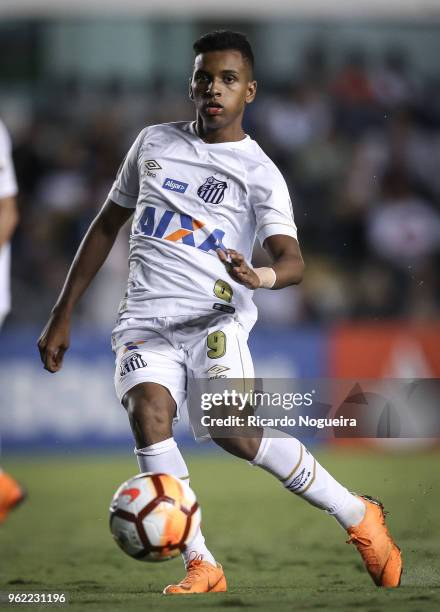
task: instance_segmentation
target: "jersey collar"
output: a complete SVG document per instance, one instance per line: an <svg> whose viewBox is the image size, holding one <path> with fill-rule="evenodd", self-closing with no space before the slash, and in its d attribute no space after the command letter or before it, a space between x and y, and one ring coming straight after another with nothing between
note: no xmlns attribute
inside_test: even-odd
<svg viewBox="0 0 440 612"><path fill-rule="evenodd" d="M205 147L220 148L238 148L247 147L251 140L250 136L246 133L245 138L239 141L233 141L218 143L207 143L201 139L196 130L196 121L190 122L190 132L197 140L197 144Z"/></svg>

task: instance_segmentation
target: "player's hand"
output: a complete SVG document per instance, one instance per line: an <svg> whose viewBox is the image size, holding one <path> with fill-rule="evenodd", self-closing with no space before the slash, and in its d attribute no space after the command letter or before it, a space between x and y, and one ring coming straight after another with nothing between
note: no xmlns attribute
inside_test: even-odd
<svg viewBox="0 0 440 612"><path fill-rule="evenodd" d="M226 251L217 248L217 255L224 265L230 276L237 282L252 290L256 289L260 287L260 279L254 271L246 262L243 255L232 249L226 249Z"/></svg>
<svg viewBox="0 0 440 612"><path fill-rule="evenodd" d="M70 317L62 313L53 313L49 319L38 340L37 344L40 354L41 359L45 369L50 372L54 373L60 370L62 366L64 354L69 349L70 327Z"/></svg>

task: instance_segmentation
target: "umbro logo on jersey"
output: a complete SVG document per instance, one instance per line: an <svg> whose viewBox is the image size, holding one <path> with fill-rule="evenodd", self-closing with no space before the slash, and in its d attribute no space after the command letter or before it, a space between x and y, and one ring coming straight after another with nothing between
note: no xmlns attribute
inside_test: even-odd
<svg viewBox="0 0 440 612"><path fill-rule="evenodd" d="M152 171L157 170L161 170L162 168L159 163L155 160L146 160L144 163L145 171L147 175L148 176L154 178L157 176L155 172Z"/></svg>
<svg viewBox="0 0 440 612"><path fill-rule="evenodd" d="M197 192L198 196L206 202L209 203L217 204L222 202L224 198L224 193L228 186L226 182L218 180L213 176L207 178L203 184L199 187Z"/></svg>
<svg viewBox="0 0 440 612"><path fill-rule="evenodd" d="M168 178L166 178L162 186L165 189L181 193L185 193L186 190L188 186L188 184L183 182L178 181L174 179Z"/></svg>
<svg viewBox="0 0 440 612"><path fill-rule="evenodd" d="M127 374L136 370L147 366L147 362L143 359L140 353L135 353L128 356L121 361L120 368L120 376L121 378Z"/></svg>
<svg viewBox="0 0 440 612"><path fill-rule="evenodd" d="M158 170L162 169L162 168L156 160L148 160L144 162L145 167L149 170Z"/></svg>

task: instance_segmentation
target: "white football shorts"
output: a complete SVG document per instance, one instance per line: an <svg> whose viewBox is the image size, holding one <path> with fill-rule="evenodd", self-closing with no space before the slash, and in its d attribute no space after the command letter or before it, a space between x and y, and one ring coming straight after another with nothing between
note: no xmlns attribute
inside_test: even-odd
<svg viewBox="0 0 440 612"><path fill-rule="evenodd" d="M121 321L115 329L112 336L112 347L116 356L115 385L117 397L121 401L126 393L137 384L145 382L157 383L167 388L177 405L175 421L179 419L181 409L186 401L188 379L194 378L198 379L220 377L225 378L254 379L254 368L247 342L248 334L234 316L216 313L197 317L187 315L144 319L128 318Z"/></svg>

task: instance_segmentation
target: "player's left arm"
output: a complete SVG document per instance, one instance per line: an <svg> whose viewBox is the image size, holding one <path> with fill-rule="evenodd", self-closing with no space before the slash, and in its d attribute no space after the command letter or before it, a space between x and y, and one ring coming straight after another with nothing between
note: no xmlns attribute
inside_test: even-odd
<svg viewBox="0 0 440 612"><path fill-rule="evenodd" d="M272 263L271 267L274 271L277 279L271 289L280 289L292 285L298 284L302 281L305 266L298 241L292 236L277 234L267 237L262 246L268 253L272 259Z"/></svg>
<svg viewBox="0 0 440 612"><path fill-rule="evenodd" d="M292 236L278 234L267 237L262 245L272 258L271 267L254 268L246 262L243 255L232 249L221 250L217 251L219 259L223 262L230 276L237 282L253 290L261 287L273 289L280 289L290 285L299 284L303 278L304 264L298 241Z"/></svg>

